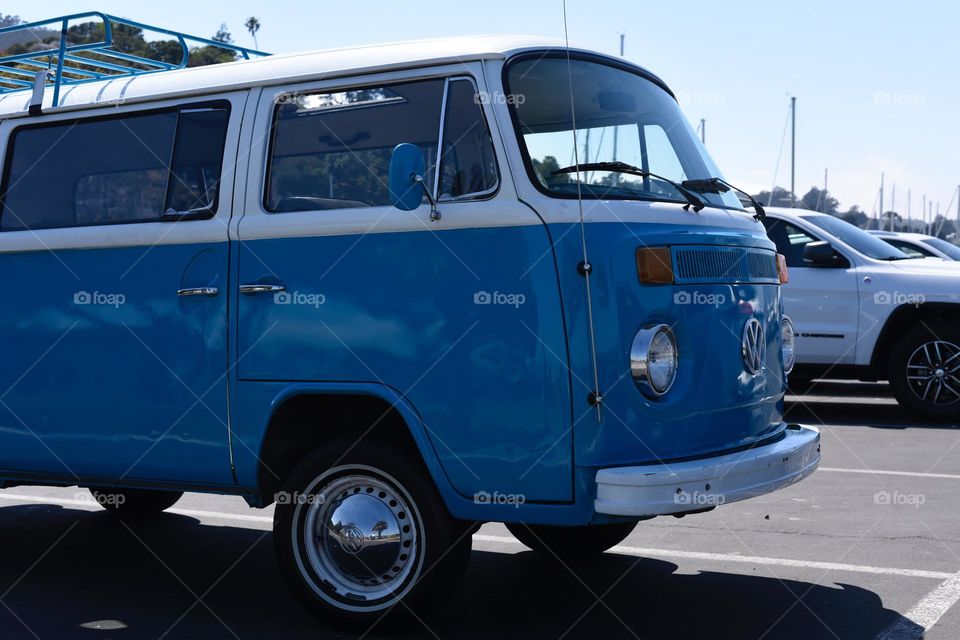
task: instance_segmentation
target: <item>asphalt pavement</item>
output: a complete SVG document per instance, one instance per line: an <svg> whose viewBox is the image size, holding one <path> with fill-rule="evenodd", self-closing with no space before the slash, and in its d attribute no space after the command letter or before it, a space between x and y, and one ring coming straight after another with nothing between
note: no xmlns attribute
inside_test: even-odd
<svg viewBox="0 0 960 640"><path fill-rule="evenodd" d="M475 535L472 563L464 584L444 613L411 632L410 638L617 638L854 639L960 639L960 430L956 425L923 421L897 407L884 384L819 382L805 395L788 397L788 420L819 426L823 435L823 466L812 477L781 492L680 519L669 517L643 522L623 544L588 564L565 566L527 550L500 525L486 525ZM189 494L163 515L129 523L111 517L78 488L15 487L0 492L0 639L285 638L347 638L313 620L289 595L275 566L270 531L271 510L251 510L238 498Z"/></svg>

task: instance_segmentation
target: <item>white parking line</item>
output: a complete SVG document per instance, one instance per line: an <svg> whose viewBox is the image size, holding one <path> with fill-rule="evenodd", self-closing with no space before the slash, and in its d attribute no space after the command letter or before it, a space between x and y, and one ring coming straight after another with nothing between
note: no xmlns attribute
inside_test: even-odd
<svg viewBox="0 0 960 640"><path fill-rule="evenodd" d="M911 610L892 624L878 636L876 640L919 640L925 637L926 632L930 630L949 609L955 605L960 598L960 572L947 579L925 597Z"/></svg>
<svg viewBox="0 0 960 640"><path fill-rule="evenodd" d="M819 467L817 471L829 472L852 473L874 475L887 475L945 479L960 479L960 474L929 473L885 470L861 469L838 468L832 467Z"/></svg>
<svg viewBox="0 0 960 640"><path fill-rule="evenodd" d="M819 569L824 570L937 579L942 580L951 578L956 574L945 572L882 567L789 559L714 553L638 547L618 545L610 549L611 552L634 556L667 558L717 562ZM502 544L522 545L519 541L512 537L480 534L473 535L474 541Z"/></svg>
<svg viewBox="0 0 960 640"><path fill-rule="evenodd" d="M610 549L611 552L634 556L668 558L716 562L817 569L823 570L935 579L949 581L957 578L957 597L960 598L960 579L956 573L862 565L764 557L639 547L619 545ZM0 493L0 500L32 503L77 506L92 510L101 508L93 499L70 499L20 494ZM192 517L272 524L272 517L230 513L214 511L171 508L167 512ZM473 537L474 542L524 546L513 536L501 536L477 533Z"/></svg>
<svg viewBox="0 0 960 640"><path fill-rule="evenodd" d="M7 500L17 502L25 502L45 504L53 504L84 507L93 510L101 507L92 497L88 499L71 499L20 494L0 493L0 500ZM166 512L193 517L231 520L272 524L274 518L266 516L258 516L242 514L232 514L223 512L170 508Z"/></svg>

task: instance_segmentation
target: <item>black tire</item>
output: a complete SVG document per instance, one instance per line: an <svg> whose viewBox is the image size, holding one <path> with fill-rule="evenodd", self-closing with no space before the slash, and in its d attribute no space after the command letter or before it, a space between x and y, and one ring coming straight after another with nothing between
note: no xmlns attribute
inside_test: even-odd
<svg viewBox="0 0 960 640"><path fill-rule="evenodd" d="M934 419L960 419L960 328L945 322L924 322L910 330L902 337L892 351L889 363L889 382L898 401L902 406Z"/></svg>
<svg viewBox="0 0 960 640"><path fill-rule="evenodd" d="M121 516L140 516L157 514L173 506L182 496L182 492L136 489L93 488L89 489L95 500L106 510Z"/></svg>
<svg viewBox="0 0 960 640"><path fill-rule="evenodd" d="M602 525L565 527L561 526L531 525L512 523L506 525L508 529L518 540L531 549L564 562L572 562L598 555L622 542L636 528L637 522L628 522Z"/></svg>
<svg viewBox="0 0 960 640"><path fill-rule="evenodd" d="M400 445L366 440L359 443L336 442L317 449L300 462L289 475L277 500L274 521L274 546L281 572L293 593L308 610L325 622L355 632L375 628L379 632L399 629L436 612L456 589L467 569L471 550L470 527L451 517L418 456ZM373 541L388 532L382 543Z"/></svg>

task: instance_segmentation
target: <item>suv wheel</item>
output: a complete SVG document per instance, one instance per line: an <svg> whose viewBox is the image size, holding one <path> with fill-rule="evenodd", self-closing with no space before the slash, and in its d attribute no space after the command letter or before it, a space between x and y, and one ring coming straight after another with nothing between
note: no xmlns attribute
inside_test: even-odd
<svg viewBox="0 0 960 640"><path fill-rule="evenodd" d="M277 502L274 519L274 544L281 570L288 585L308 610L329 623L355 631L403 626L432 612L448 599L466 571L472 546L468 529L450 516L420 460L401 447L385 443L365 441L354 445L344 442L327 445L307 456L291 473Z"/></svg>
<svg viewBox="0 0 960 640"><path fill-rule="evenodd" d="M960 329L943 322L925 322L906 333L894 349L890 361L889 379L897 399L902 405L934 418L957 418L960 414Z"/></svg>

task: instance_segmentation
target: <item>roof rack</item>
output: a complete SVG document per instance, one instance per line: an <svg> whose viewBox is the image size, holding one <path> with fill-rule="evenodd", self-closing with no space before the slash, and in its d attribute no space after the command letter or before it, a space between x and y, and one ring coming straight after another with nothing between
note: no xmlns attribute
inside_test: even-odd
<svg viewBox="0 0 960 640"><path fill-rule="evenodd" d="M108 79L129 77L184 68L190 65L191 45L203 47L222 54L232 54L247 59L271 54L211 39L198 37L133 21L99 12L89 12L63 16L41 21L17 25L0 29L0 40L10 33L35 31L60 33L52 47L0 56L0 95L33 88L35 102L42 101L43 92L48 83L53 85L52 107L58 106L61 87ZM115 41L114 32L117 25L139 30L173 37L171 44L174 49L178 46L182 56L178 63L122 51ZM93 26L75 34L86 36L97 35L96 41L68 44L70 22ZM39 110L40 104L31 105L31 111Z"/></svg>

